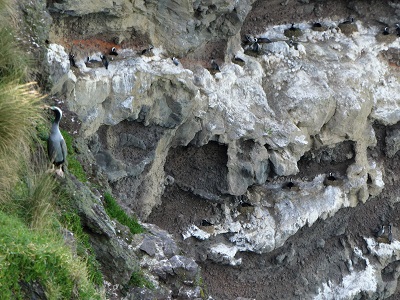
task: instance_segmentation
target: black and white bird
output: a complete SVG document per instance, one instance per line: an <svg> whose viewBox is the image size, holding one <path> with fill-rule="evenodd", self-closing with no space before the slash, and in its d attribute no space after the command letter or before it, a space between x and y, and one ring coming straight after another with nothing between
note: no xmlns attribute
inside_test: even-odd
<svg viewBox="0 0 400 300"><path fill-rule="evenodd" d="M220 72L221 71L219 66L213 57L211 60L211 65L212 69Z"/></svg>
<svg viewBox="0 0 400 300"><path fill-rule="evenodd" d="M179 65L179 61L176 57L172 57L171 59L173 63L177 66Z"/></svg>
<svg viewBox="0 0 400 300"><path fill-rule="evenodd" d="M258 42L258 39L255 39L255 41L252 45L251 47L252 51L258 53L260 50L260 46Z"/></svg>
<svg viewBox="0 0 400 300"><path fill-rule="evenodd" d="M389 35L390 34L389 29L389 27L385 27L383 32L381 33L384 35Z"/></svg>
<svg viewBox="0 0 400 300"><path fill-rule="evenodd" d="M340 24L350 24L354 23L354 18L353 17L349 17L348 20L345 21Z"/></svg>
<svg viewBox="0 0 400 300"><path fill-rule="evenodd" d="M55 106L51 106L50 109L54 112L55 118L51 128L50 134L47 145L48 147L48 153L49 159L52 165L52 170L56 167L55 173L63 178L64 175L62 167L66 162L67 153L67 149L65 141L60 131L59 126L60 121L62 117L62 110Z"/></svg>
<svg viewBox="0 0 400 300"><path fill-rule="evenodd" d="M105 68L108 69L109 63L109 62L106 56L104 55L100 55L100 57Z"/></svg>
<svg viewBox="0 0 400 300"><path fill-rule="evenodd" d="M245 60L235 55L234 57L234 61L240 62L241 63L245 63Z"/></svg>
<svg viewBox="0 0 400 300"><path fill-rule="evenodd" d="M102 63L102 61L94 58L92 56L92 58L88 56L86 59L85 64L87 67L92 68L97 67L101 67Z"/></svg>
<svg viewBox="0 0 400 300"><path fill-rule="evenodd" d="M117 56L118 54L115 47L112 47L111 51L110 51L109 55Z"/></svg>
<svg viewBox="0 0 400 300"><path fill-rule="evenodd" d="M149 47L145 49L144 48L141 52L141 55L147 55L151 54L152 51L154 47L151 45L149 45Z"/></svg>
<svg viewBox="0 0 400 300"><path fill-rule="evenodd" d="M73 67L77 67L75 61L75 55L71 53L69 55L69 61L71 66Z"/></svg>
<svg viewBox="0 0 400 300"><path fill-rule="evenodd" d="M260 38L255 38L255 42L258 43L271 43L273 42L269 39L265 37L258 37Z"/></svg>

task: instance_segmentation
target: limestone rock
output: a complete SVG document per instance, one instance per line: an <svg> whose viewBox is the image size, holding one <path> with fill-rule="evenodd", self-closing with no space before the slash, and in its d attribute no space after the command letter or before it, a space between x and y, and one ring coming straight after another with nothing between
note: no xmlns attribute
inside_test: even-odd
<svg viewBox="0 0 400 300"><path fill-rule="evenodd" d="M137 38L147 37L148 43L158 46L162 46L170 52L180 56L191 50L195 50L211 40L225 40L239 32L241 26L254 0L249 0L237 2L226 0L202 1L177 1L173 0L155 1L133 1L124 0L100 2L96 1L82 2L74 0L61 1L49 4L49 12L61 15L53 26L51 38L56 41L61 33L68 32L72 26L71 35L77 35L82 39L98 35L102 35L106 32L112 36L117 37L119 42L131 38L133 31ZM74 19L79 21L74 23Z"/></svg>
<svg viewBox="0 0 400 300"><path fill-rule="evenodd" d="M197 274L198 276L199 268L196 262L192 259L180 255L176 255L169 259L172 269L175 274L181 278L186 281L192 281L196 278Z"/></svg>

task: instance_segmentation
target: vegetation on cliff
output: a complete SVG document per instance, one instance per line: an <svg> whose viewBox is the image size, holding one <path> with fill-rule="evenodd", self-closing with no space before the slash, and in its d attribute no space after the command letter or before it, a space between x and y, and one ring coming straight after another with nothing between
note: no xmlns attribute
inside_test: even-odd
<svg viewBox="0 0 400 300"><path fill-rule="evenodd" d="M43 145L40 143L35 127L44 121L41 105L41 98L35 87L35 83L30 83L28 73L29 61L21 48L15 41L12 30L3 26L0 29L0 40L3 48L0 54L0 249L0 299L22 299L36 297L43 299L99 299L103 297L96 289L96 284L103 284L95 272L88 270L87 264L88 256L81 253L85 251L74 250L74 243L80 245L85 238L76 222L60 222L60 212L56 202L61 197L59 184L52 174L46 172L48 163ZM70 240L67 238L68 230L78 232L77 236ZM0 0L0 9L4 10L6 4Z"/></svg>

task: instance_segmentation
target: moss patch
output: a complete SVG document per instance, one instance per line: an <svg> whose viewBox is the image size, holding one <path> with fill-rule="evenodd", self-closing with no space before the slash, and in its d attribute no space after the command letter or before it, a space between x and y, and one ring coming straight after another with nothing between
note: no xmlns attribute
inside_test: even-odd
<svg viewBox="0 0 400 300"><path fill-rule="evenodd" d="M63 136L67 146L68 154L67 158L68 166L68 170L80 181L84 183L88 181L87 178L86 174L81 164L77 159L72 145L73 141L73 137L65 130L60 130Z"/></svg>
<svg viewBox="0 0 400 300"><path fill-rule="evenodd" d="M154 289L155 287L153 283L146 278L142 271L137 271L132 273L129 283L129 285L137 287L145 287L149 289Z"/></svg>
<svg viewBox="0 0 400 300"><path fill-rule="evenodd" d="M104 197L105 202L105 206L104 206L107 213L111 218L113 218L117 219L119 223L128 227L133 235L134 234L145 232L144 231L142 227L137 221L137 220L133 218L128 216L124 210L120 207L116 201L112 196L110 193L106 193Z"/></svg>

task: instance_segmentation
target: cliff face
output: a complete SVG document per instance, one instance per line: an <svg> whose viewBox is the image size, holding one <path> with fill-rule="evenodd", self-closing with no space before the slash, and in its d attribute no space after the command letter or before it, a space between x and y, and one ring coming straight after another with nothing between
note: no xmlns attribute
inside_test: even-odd
<svg viewBox="0 0 400 300"><path fill-rule="evenodd" d="M182 248L202 266L210 294L217 299L232 299L240 296L261 299L285 298L348 299L356 297L386 298L396 292L400 244L397 240L399 190L396 186L398 161L400 106L399 48L400 43L393 26L399 16L400 8L393 3L373 3L368 6L362 1L332 3L317 1L284 2L222 1L126 1L92 2L64 1L47 5L53 19L47 56L51 93L64 100L69 110L76 114L82 123L80 134L95 163L106 177L115 194L126 209L172 233ZM85 64L87 56L98 58L112 47L116 46L119 54L104 68L101 63ZM394 242L374 238L374 229L390 223L393 227ZM255 51L242 44L245 34L270 39ZM209 57L214 57L220 66L220 72L211 68ZM341 24L350 13L357 19L351 24ZM383 24L390 24L392 33L383 36ZM149 43L155 47L151 52L141 56L142 51ZM68 55L74 53L76 67L71 66ZM181 62L177 67L170 59L177 55ZM265 5L274 15L260 14ZM297 22L294 27L287 23L288 15ZM309 21L321 22L322 27L313 27Z"/></svg>

